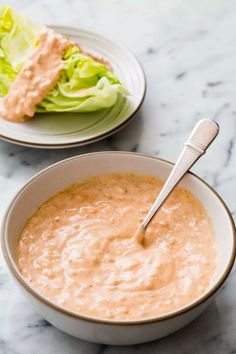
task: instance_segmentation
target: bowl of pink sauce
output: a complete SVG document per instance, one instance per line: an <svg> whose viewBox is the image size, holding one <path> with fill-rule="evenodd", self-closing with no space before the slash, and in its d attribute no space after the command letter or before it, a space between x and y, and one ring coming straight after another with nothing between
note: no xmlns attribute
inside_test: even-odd
<svg viewBox="0 0 236 354"><path fill-rule="evenodd" d="M145 235L144 241L141 245L134 236L137 226L143 219L156 197L172 168L172 163L146 155L124 152L103 152L77 156L57 163L41 171L25 184L10 203L3 220L2 235L3 254L10 272L20 289L43 317L56 327L76 337L93 342L117 345L126 345L147 342L163 337L181 328L198 316L212 300L228 276L233 265L236 249L235 228L231 215L222 199L207 183L192 173L187 174L156 215Z"/></svg>

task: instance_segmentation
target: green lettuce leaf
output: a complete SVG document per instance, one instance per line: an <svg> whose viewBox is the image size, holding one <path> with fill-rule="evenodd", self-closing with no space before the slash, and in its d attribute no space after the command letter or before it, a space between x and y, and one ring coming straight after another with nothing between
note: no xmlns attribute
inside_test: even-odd
<svg viewBox="0 0 236 354"><path fill-rule="evenodd" d="M36 44L42 27L33 23L25 17L17 14L13 9L8 6L2 6L0 9L0 95L5 95L8 91L11 82L15 80L15 78L30 52L32 51Z"/></svg>
<svg viewBox="0 0 236 354"><path fill-rule="evenodd" d="M119 93L128 94L124 87L112 72L108 70L103 64L82 53L79 48L75 46L71 46L66 52L63 57L63 70L61 75L54 87L40 103L37 107L37 112L90 112L109 107L115 104ZM4 95L8 92L11 82L13 82L27 58L32 51L39 42L39 38L42 26L31 22L28 18L20 15L9 6L2 6L0 9L0 95Z"/></svg>
<svg viewBox="0 0 236 354"><path fill-rule="evenodd" d="M49 93L45 99L38 105L37 111L42 112L46 111L51 112L55 111L58 112L62 111L73 112L89 112L98 110L104 108L110 107L116 103L118 93L126 93L124 88L116 77L101 64L95 61L89 57L81 53L78 48L74 47L68 49L63 59L64 65L63 73L53 89Z"/></svg>

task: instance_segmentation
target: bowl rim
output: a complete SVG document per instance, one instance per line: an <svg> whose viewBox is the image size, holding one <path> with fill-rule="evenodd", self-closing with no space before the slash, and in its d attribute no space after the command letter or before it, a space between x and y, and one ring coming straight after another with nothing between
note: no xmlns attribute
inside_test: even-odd
<svg viewBox="0 0 236 354"><path fill-rule="evenodd" d="M232 234L233 244L229 261L226 268L217 283L208 291L202 296L188 305L168 314L139 320L112 320L99 318L95 318L81 314L77 314L69 310L63 308L48 300L31 287L26 281L20 272L6 244L7 234L6 228L7 220L15 201L22 192L36 179L49 170L72 160L88 158L91 156L109 155L113 154L120 155L131 155L156 160L172 166L175 164L167 160L146 154L126 151L103 151L101 152L97 152L78 155L65 159L50 165L37 173L22 186L10 201L3 217L1 229L1 240L3 255L8 268L13 276L23 288L39 301L57 311L65 315L84 321L92 323L98 323L106 325L113 325L120 326L149 324L163 321L174 318L187 312L201 305L217 292L227 278L233 266L236 255L236 229L234 221L230 212L226 204L220 195L206 182L199 176L192 172L186 173L195 178L207 187L209 191L213 193L221 204L227 214L230 224Z"/></svg>

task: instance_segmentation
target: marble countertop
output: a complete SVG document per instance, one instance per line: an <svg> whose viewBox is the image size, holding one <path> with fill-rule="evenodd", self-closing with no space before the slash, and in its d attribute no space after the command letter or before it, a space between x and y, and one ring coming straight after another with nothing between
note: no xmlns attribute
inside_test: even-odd
<svg viewBox="0 0 236 354"><path fill-rule="evenodd" d="M172 160L176 159L182 144L195 122L204 117L214 118L221 126L221 134L208 153L195 167L194 171L207 180L224 198L234 216L236 212L236 104L235 96L236 80L236 29L235 22L236 2L232 0L225 1L151 0L147 1L121 0L41 0L13 0L9 2L34 19L43 23L76 26L96 31L122 43L128 47L138 56L146 72L148 87L146 98L142 107L131 124L122 131L105 140L86 147L63 150L40 150L17 146L1 141L0 146L0 211L1 217L9 200L22 184L35 173L52 163L71 156L83 153L104 150L125 150L142 152ZM16 289L7 271L4 262L0 259L0 354L85 354L96 353L117 354L121 353L202 354L236 354L236 279L235 268L213 304L196 320L185 328L173 335L149 344L126 347L115 347L98 345L84 342L69 336L54 328L41 318Z"/></svg>

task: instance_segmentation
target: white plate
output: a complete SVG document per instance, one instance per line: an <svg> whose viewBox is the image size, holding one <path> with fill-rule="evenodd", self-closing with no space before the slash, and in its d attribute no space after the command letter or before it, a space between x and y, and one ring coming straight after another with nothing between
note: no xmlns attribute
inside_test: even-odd
<svg viewBox="0 0 236 354"><path fill-rule="evenodd" d="M126 125L140 107L143 101L145 95L146 85L144 73L138 61L126 48L107 39L97 34L84 30L66 27L57 26L53 27L56 31L65 35L76 41L86 50L96 55L106 58L111 64L114 72L130 93L130 96L125 97L120 95L115 105L111 108L91 113L38 113L33 119L23 123L15 123L0 119L0 138L17 144L40 148L61 148L85 145L102 139L118 131Z"/></svg>

